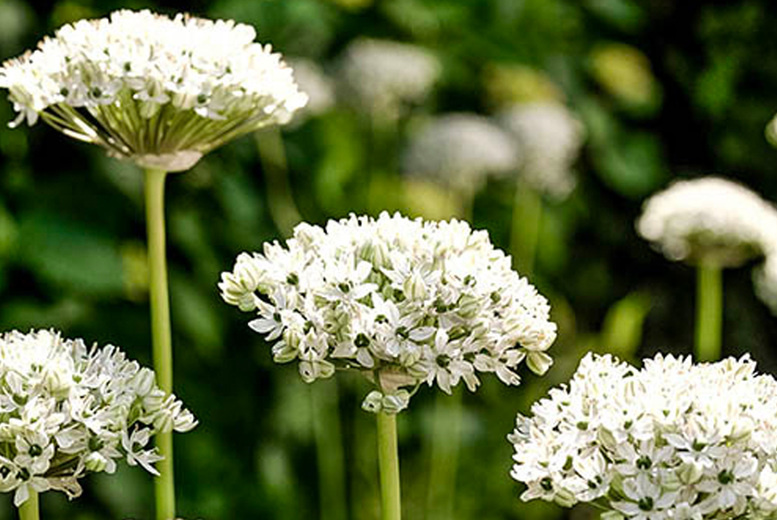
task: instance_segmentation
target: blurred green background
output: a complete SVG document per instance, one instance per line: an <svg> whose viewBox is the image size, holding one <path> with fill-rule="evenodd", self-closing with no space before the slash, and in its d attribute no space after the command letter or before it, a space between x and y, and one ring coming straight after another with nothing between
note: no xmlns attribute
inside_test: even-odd
<svg viewBox="0 0 777 520"><path fill-rule="evenodd" d="M632 360L661 350L690 354L693 332L695 274L691 268L668 262L637 236L633 225L644 198L673 179L714 173L739 180L771 200L777 199L777 153L763 138L764 127L777 108L777 13L769 0L697 2L662 0L224 0L188 2L40 1L0 0L0 58L15 57L62 24L85 17L100 17L117 8L154 8L166 14L184 10L200 16L230 18L256 26L260 38L288 56L309 58L332 73L341 51L356 37L369 36L421 44L442 60L442 76L428 100L399 118L395 140L384 144L382 169L395 169L405 133L419 115L456 111L492 112L495 100L541 97L546 78L585 124L587 141L577 165L578 186L566 201L547 202L532 280L551 301L560 336L551 351L557 363L543 379L525 372L523 386L508 388L488 379L477 394L465 396L460 463L455 494L455 520L590 518L594 513L583 508L569 512L544 504L521 504L519 486L508 477L512 448L505 439L516 417L551 386L566 380L585 351L610 351ZM179 514L187 519L319 519L318 473L311 392L330 381L304 386L292 366L274 366L267 345L246 326L247 317L221 302L216 286L221 271L230 269L238 252L258 250L264 241L284 238L269 210L280 198L277 183L269 183L253 137L245 137L208 156L190 172L168 177L168 232L177 393L200 419L199 428L176 439ZM44 125L12 130L0 126L0 330L56 327L70 337L119 345L142 362L150 364L141 174L134 166L106 158L100 149L71 141ZM386 208L412 215L447 217L458 212L440 190L393 181L376 201L367 194L366 172L376 164L367 118L355 109L341 105L283 130L292 193L303 219L313 222ZM358 408L366 387L356 376L337 378L350 520L373 520L379 512L373 417ZM43 518L77 520L152 518L152 478L137 468L123 468L117 475L86 478L84 496L73 503L51 492L43 497ZM748 267L725 272L724 353L737 355L750 351L765 372L777 369L772 343L777 323L754 295ZM399 420L405 517L412 520L425 518L434 393L424 388ZM497 246L508 248L515 182L492 181L476 194L472 216L475 227L488 229ZM2 496L0 519L13 518L10 497ZM13 120L11 104L0 100L0 122Z"/></svg>

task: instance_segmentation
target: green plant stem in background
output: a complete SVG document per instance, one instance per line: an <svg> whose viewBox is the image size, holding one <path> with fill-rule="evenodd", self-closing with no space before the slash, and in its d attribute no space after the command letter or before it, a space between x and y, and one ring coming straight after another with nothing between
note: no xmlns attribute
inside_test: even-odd
<svg viewBox="0 0 777 520"><path fill-rule="evenodd" d="M166 171L148 168L145 173L145 195L149 269L150 277L149 283L152 335L153 360L159 386L165 393L172 393L173 377L171 331L166 259L164 206L164 187ZM172 432L157 434L156 441L160 455L164 457L156 466L160 474L155 480L156 512L156 520L173 520L175 516L175 500Z"/></svg>
<svg viewBox="0 0 777 520"><path fill-rule="evenodd" d="M381 520L401 520L401 506L400 479L396 422L396 416L383 413L377 413L377 422L378 453L381 491Z"/></svg>
<svg viewBox="0 0 777 520"><path fill-rule="evenodd" d="M455 488L461 442L461 429L463 408L462 404L463 396L463 391L457 387L451 396L438 392L436 397L433 419L431 443L431 456L429 466L429 478L427 490L427 520L448 520L454 518Z"/></svg>
<svg viewBox="0 0 777 520"><path fill-rule="evenodd" d="M37 492L30 488L29 491L29 498L18 508L19 516L19 520L39 520L39 496Z"/></svg>
<svg viewBox="0 0 777 520"><path fill-rule="evenodd" d="M288 175L288 168L285 149L281 133L277 127L273 127L256 133L256 139L261 162L267 186L267 200L271 217L279 230L284 236L290 236L294 226L302 220L301 216L294 201Z"/></svg>
<svg viewBox="0 0 777 520"><path fill-rule="evenodd" d="M702 261L697 268L697 275L696 356L698 361L715 361L720 359L722 334L722 304L723 300L722 271L721 267L715 263Z"/></svg>
<svg viewBox="0 0 777 520"><path fill-rule="evenodd" d="M320 516L321 520L345 520L347 516L347 508L344 460L340 422L339 399L337 383L334 377L325 381L321 381L310 387L312 414L313 412L312 425L315 439L318 470Z"/></svg>
<svg viewBox="0 0 777 520"><path fill-rule="evenodd" d="M533 271L541 224L543 204L541 196L533 189L519 181L517 187L513 210L513 218L511 230L511 252L513 256L514 267L524 276L530 276Z"/></svg>

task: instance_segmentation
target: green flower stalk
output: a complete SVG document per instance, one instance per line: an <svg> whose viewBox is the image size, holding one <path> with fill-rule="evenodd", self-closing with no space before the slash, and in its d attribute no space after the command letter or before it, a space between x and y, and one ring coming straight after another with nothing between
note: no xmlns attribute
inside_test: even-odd
<svg viewBox="0 0 777 520"><path fill-rule="evenodd" d="M704 361L715 361L721 357L723 311L723 296L722 269L738 267L755 258L769 253L775 243L774 234L777 227L777 210L755 193L741 185L721 178L708 177L686 181L679 181L652 197L645 203L642 214L637 223L638 232L671 260L687 262L697 269L697 308L695 353L698 359Z"/></svg>
<svg viewBox="0 0 777 520"><path fill-rule="evenodd" d="M0 377L6 390L0 396L0 406L3 410L0 423L0 492L14 492L14 504L18 507L21 520L39 520L39 494L49 490L63 491L72 499L81 495L80 479L91 473L114 473L120 460L142 467L153 474L159 474L153 464L163 460L159 451L149 445L152 437L174 431L187 432L196 426L196 420L177 398L156 385L154 372L127 358L124 353L112 345L87 347L82 340L67 340L56 331L41 330L23 334L15 331L0 335Z"/></svg>
<svg viewBox="0 0 777 520"><path fill-rule="evenodd" d="M172 354L166 269L164 223L164 183L167 172L190 170L206 153L242 135L269 126L288 122L295 111L305 105L307 97L298 90L291 70L269 46L254 42L256 35L252 27L225 20L213 21L182 15L171 18L146 11L124 11L113 12L108 18L79 22L59 28L54 37L41 40L37 49L5 63L0 70L0 88L6 88L18 116L11 126L26 122L31 125L39 119L72 138L101 146L110 156L131 161L146 170L146 203L149 249L151 313L154 360L162 390L172 391ZM157 486L157 520L170 520L175 517L172 438L161 434L158 445L165 461Z"/></svg>

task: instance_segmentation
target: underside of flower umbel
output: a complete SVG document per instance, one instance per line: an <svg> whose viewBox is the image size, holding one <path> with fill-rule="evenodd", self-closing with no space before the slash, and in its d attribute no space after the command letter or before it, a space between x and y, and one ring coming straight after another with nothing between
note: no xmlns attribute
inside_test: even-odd
<svg viewBox="0 0 777 520"><path fill-rule="evenodd" d="M363 406L369 411L395 413L406 407L411 394L423 383L434 384L449 394L462 380L472 392L479 384L478 373L494 373L506 384L520 384L516 369L523 360L538 374L544 373L553 362L546 352L556 337L556 325L549 320L549 303L527 280L511 269L510 258L492 245L486 231L473 231L465 221L431 222L383 213L377 219L353 216L344 220L330 220L324 228L303 223L295 228L294 237L283 244L265 244L264 253L240 254L232 272L223 273L220 288L226 302L259 316L248 325L274 343L273 352L276 362L298 361L301 377L308 382L332 376L337 368L360 371L375 384L376 390L367 396Z"/></svg>
<svg viewBox="0 0 777 520"><path fill-rule="evenodd" d="M294 112L305 105L308 97L298 90L291 70L269 46L254 42L255 32L252 27L230 21L213 21L180 14L171 18L146 11L136 12L121 10L99 20L84 20L60 28L53 38L45 38L35 50L5 63L0 70L0 87L7 89L18 115L12 127L24 121L31 125L39 118L71 137L102 146L113 156L132 160L143 166L171 171L188 169L204 154L236 137L269 125L287 123Z"/></svg>

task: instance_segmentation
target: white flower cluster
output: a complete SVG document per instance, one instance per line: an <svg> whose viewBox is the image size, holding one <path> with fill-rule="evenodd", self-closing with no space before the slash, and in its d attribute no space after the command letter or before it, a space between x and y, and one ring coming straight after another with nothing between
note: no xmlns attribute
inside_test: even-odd
<svg viewBox="0 0 777 520"><path fill-rule="evenodd" d="M103 19L85 20L60 28L53 37L42 40L36 50L4 64L0 71L0 87L8 89L10 98L19 114L12 126L24 121L34 125L39 116L54 127L72 137L103 146L113 155L131 159L144 166L187 169L203 154L236 137L268 125L288 122L294 112L305 105L307 97L297 89L292 71L269 46L254 42L255 30L250 26L222 20L212 21L179 14L172 19L146 10L138 12L120 10Z"/></svg>
<svg viewBox="0 0 777 520"><path fill-rule="evenodd" d="M259 313L249 326L275 343L272 349L275 362L299 361L299 374L307 382L332 376L336 368L362 371L378 388L364 400L366 410L395 413L406 407L410 397L422 383L436 384L447 393L462 380L472 392L479 386L478 372L494 372L505 384L516 385L521 381L515 370L525 358L530 369L540 375L550 367L552 360L545 352L556 338L556 325L549 321L549 305L530 283L511 269L510 258L491 244L486 231L472 231L466 221L428 222L383 213L377 219L356 216L328 223L324 228L303 223L297 226L285 247L277 243L264 245L264 254L240 254L232 272L223 273L219 286L224 300L244 311Z"/></svg>
<svg viewBox="0 0 777 520"><path fill-rule="evenodd" d="M514 105L500 114L500 119L505 127L517 139L523 154L523 165L520 171L521 178L535 190L558 199L566 197L576 185L576 179L573 174L573 166L579 155L585 136L584 126L564 105L554 102L534 102Z"/></svg>
<svg viewBox="0 0 777 520"><path fill-rule="evenodd" d="M341 63L341 78L347 92L348 100L355 103L375 116L390 119L396 118L401 112L403 105L421 102L426 97L441 73L441 64L435 56L421 47L392 41L361 38L351 42L345 50Z"/></svg>
<svg viewBox="0 0 777 520"><path fill-rule="evenodd" d="M693 365L690 359L659 355L645 362L642 371L611 357L588 355L581 363L570 384L551 390L549 396L532 405L532 418L518 416L516 429L509 437L515 448L512 477L528 486L522 497L523 501L539 498L569 507L580 502L591 503L609 511L602 518L644 520L682 520L768 518L777 510L777 382L770 376L755 373L755 363L745 357L739 360L731 358L712 364Z"/></svg>
<svg viewBox="0 0 777 520"><path fill-rule="evenodd" d="M520 158L519 150L512 137L485 117L475 114L453 113L440 116L428 122L410 142L404 154L403 161L404 170L411 175L420 175L454 187L472 189L482 184L488 175L501 175L518 169Z"/></svg>
<svg viewBox="0 0 777 520"><path fill-rule="evenodd" d="M167 395L157 387L153 371L127 359L121 351L113 346L87 348L82 340L66 340L54 331L40 330L24 334L14 331L0 336L0 492L15 492L14 502L18 506L26 501L32 491L41 492L51 489L65 491L71 498L80 495L79 478L91 472L115 472L117 460L124 458L131 465L140 465L153 474L158 474L151 464L162 459L149 442L154 434L172 430L185 432L197 425L193 415L172 395Z"/></svg>
<svg viewBox="0 0 777 520"><path fill-rule="evenodd" d="M735 267L758 255L766 253L777 241L774 236L777 231L777 210L760 196L739 184L718 177L708 177L692 180L675 182L667 189L651 197L644 205L642 214L637 223L638 232L663 252L670 260L694 263L701 261L715 262L722 267Z"/></svg>

